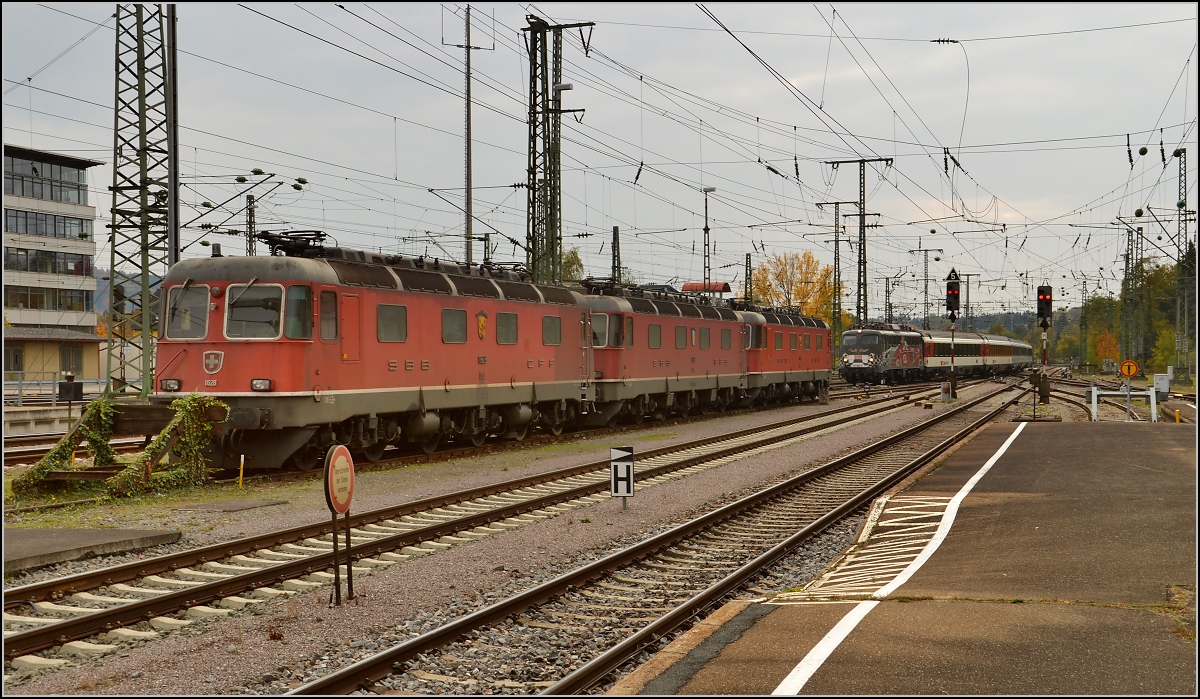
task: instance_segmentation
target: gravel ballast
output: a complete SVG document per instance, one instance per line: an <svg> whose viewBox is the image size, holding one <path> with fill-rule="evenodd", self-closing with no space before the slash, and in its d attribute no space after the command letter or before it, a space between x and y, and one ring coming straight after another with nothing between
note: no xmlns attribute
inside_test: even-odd
<svg viewBox="0 0 1200 699"><path fill-rule="evenodd" d="M401 563L354 582L361 599L357 604L328 608L328 588L263 605L255 610L160 640L122 648L118 653L8 687L9 693L32 694L72 693L145 694L279 693L299 684L301 679L326 672L481 606L526 588L582 562L599 557L620 544L649 537L703 509L752 491L786 474L802 471L877 440L946 409L939 405L932 411L906 407L857 425L639 491L625 512L616 500L602 502L476 542ZM363 474L356 485L356 512L607 457L608 446L632 443L638 450L719 434L820 410L819 406L806 404L777 410L676 426L667 424L609 438L504 453L389 472ZM229 521L201 535L189 534L190 543L207 543L314 521L325 516L323 495L317 483L284 506L224 514ZM801 584L823 568L822 556L790 566L801 573L779 581L779 590ZM845 543L825 545L831 559ZM775 589L773 577L757 587Z"/></svg>

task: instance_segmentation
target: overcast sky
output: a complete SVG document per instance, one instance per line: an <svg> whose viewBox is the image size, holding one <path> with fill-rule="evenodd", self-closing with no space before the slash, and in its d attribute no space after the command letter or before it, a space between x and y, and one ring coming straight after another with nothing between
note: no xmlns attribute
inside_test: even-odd
<svg viewBox="0 0 1200 699"><path fill-rule="evenodd" d="M528 62L522 51L526 13L559 23L595 21L586 56L577 30L564 31L565 109L584 109L581 122L563 117L564 245L579 246L590 274L608 275L612 225L620 226L623 262L644 282L681 282L702 279L703 187L709 187L714 279L741 283L745 254L809 251L833 264L832 206L821 211L815 202L858 200L858 166L825 166L824 161L894 157L892 167L874 162L865 173L870 228L867 245L872 316L883 305L883 277L902 278L893 299L899 308L919 309L923 258L910 249L941 248L930 256L931 297L951 267L970 275L977 310L1033 309L1032 284L1053 282L1061 300L1077 304L1082 280L1118 292L1126 240L1117 220L1145 208L1146 254L1174 256L1179 146L1188 148L1188 208L1196 208L1196 4L706 5L728 34L696 4L544 4L472 4L473 98L475 212L504 235L524 243L526 191L510 186L526 181ZM243 190L231 178L259 166L280 180L308 179L304 193L283 185L266 198L258 212L259 229L326 229L341 246L463 258L463 74L463 10L454 4L179 5L181 147L185 221L200 201L223 201ZM4 142L111 161L114 37L111 22L26 81L111 14L112 4L3 4ZM859 220L848 218L841 252L848 307L853 308ZM106 213L111 170L92 169L92 203ZM524 260L524 253L507 239L494 235L495 260ZM207 236L233 254L245 249L234 237ZM229 212L200 220L220 224ZM184 255L208 254L195 244ZM224 225L242 226L240 212ZM193 228L184 243L204 237Z"/></svg>

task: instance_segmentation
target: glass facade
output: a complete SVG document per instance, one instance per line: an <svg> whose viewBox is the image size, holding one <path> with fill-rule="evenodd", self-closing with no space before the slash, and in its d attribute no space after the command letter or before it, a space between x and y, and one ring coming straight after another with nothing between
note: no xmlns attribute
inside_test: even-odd
<svg viewBox="0 0 1200 699"><path fill-rule="evenodd" d="M50 214L4 209L4 232L63 238L92 239L93 231L93 220Z"/></svg>
<svg viewBox="0 0 1200 699"><path fill-rule="evenodd" d="M5 285L4 290L4 307L11 309L90 312L93 308L93 292L89 290L80 290L60 289Z"/></svg>
<svg viewBox="0 0 1200 699"><path fill-rule="evenodd" d="M48 163L17 157L5 156L4 175L5 195L21 196L63 202L87 205L88 201L86 169Z"/></svg>
<svg viewBox="0 0 1200 699"><path fill-rule="evenodd" d="M90 276L92 272L92 257L87 255L40 250L32 250L4 247L4 269L12 271L59 274L77 276Z"/></svg>

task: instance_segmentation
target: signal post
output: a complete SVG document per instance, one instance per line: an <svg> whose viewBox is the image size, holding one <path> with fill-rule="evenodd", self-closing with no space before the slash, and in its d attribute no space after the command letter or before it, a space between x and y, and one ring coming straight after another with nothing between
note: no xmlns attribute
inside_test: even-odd
<svg viewBox="0 0 1200 699"><path fill-rule="evenodd" d="M955 355L955 344L954 340L955 324L960 306L960 277L956 270L952 268L946 279L946 305L950 320L951 343L950 388L950 398L957 398L956 386Z"/></svg>

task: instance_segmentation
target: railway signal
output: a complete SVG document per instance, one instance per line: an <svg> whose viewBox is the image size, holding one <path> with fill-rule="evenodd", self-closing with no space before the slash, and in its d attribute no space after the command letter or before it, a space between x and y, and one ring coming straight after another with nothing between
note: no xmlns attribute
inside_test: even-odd
<svg viewBox="0 0 1200 699"><path fill-rule="evenodd" d="M946 290L946 306L948 311L952 313L959 311L960 307L960 282L956 281L947 281Z"/></svg>
<svg viewBox="0 0 1200 699"><path fill-rule="evenodd" d="M1038 286L1037 291L1037 317L1041 320L1050 320L1052 316L1052 286Z"/></svg>

